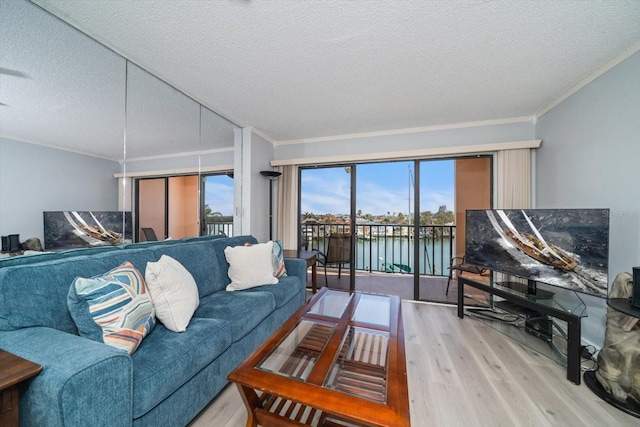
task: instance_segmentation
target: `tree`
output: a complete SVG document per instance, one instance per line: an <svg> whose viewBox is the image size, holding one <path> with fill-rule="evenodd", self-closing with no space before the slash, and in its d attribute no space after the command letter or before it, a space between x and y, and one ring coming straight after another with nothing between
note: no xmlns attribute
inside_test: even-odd
<svg viewBox="0 0 640 427"><path fill-rule="evenodd" d="M420 224L423 225L432 225L433 223L433 215L431 211L425 211L420 213Z"/></svg>
<svg viewBox="0 0 640 427"><path fill-rule="evenodd" d="M443 225L449 224L453 224L455 221L455 217L452 211L440 211L433 215L434 224Z"/></svg>

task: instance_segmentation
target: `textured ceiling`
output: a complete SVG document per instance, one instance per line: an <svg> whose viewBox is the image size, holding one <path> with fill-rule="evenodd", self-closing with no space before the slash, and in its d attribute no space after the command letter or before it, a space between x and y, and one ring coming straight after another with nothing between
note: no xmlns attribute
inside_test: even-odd
<svg viewBox="0 0 640 427"><path fill-rule="evenodd" d="M0 137L61 148L115 160L171 156L214 150L233 148L233 124L218 116L178 90L138 67L106 47L35 5L24 0L0 0ZM126 121L126 150L124 149L125 117Z"/></svg>
<svg viewBox="0 0 640 427"><path fill-rule="evenodd" d="M533 116L618 55L640 47L640 1L545 1L398 1L394 0L314 1L260 1L242 0L194 1L140 0L136 1L33 0L46 9L241 126L252 126L274 142L367 132L529 116ZM88 95L108 100L110 87L100 96L93 87Z"/></svg>

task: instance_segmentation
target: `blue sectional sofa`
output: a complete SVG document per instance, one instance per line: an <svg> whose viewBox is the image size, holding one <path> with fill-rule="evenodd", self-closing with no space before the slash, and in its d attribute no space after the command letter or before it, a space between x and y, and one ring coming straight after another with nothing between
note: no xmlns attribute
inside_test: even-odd
<svg viewBox="0 0 640 427"><path fill-rule="evenodd" d="M287 276L279 279L279 284L260 286L242 291L226 292L228 266L224 253L225 247L258 242L251 235L228 238L206 237L164 242L152 242L107 249L90 249L32 256L0 265L0 348L42 365L43 369L40 375L22 384L20 402L20 425L28 426L183 426L194 418L227 384L227 375L305 302L306 262L298 259L285 259ZM67 306L67 295L74 278L98 276L128 260L144 274L147 263L156 261L164 254L176 259L190 272L197 284L200 304L184 333L171 332L159 322L132 355L103 343L80 337Z"/></svg>

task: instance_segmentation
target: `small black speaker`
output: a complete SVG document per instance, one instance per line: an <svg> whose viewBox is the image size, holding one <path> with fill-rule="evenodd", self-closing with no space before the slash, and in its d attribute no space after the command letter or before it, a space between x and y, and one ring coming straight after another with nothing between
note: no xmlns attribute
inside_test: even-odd
<svg viewBox="0 0 640 427"><path fill-rule="evenodd" d="M1 237L2 245L2 252L17 252L21 250L19 234L12 234L14 235L3 236Z"/></svg>
<svg viewBox="0 0 640 427"><path fill-rule="evenodd" d="M633 282L631 299L630 303L632 307L640 309L640 267L633 267Z"/></svg>
<svg viewBox="0 0 640 427"><path fill-rule="evenodd" d="M2 236L2 252L17 252L21 250L20 239L19 234L14 234L6 236Z"/></svg>

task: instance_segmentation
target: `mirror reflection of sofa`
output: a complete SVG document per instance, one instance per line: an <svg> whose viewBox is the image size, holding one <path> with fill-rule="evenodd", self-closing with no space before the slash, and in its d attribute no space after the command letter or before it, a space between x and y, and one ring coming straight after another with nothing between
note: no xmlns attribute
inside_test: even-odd
<svg viewBox="0 0 640 427"><path fill-rule="evenodd" d="M287 274L272 285L253 286L240 290L226 290L231 281L225 249L261 245L251 236L225 237L207 236L164 242L148 242L108 248L78 250L27 257L0 269L0 348L44 366L42 372L26 383L20 398L20 424L57 426L86 425L124 426L129 425L187 425L227 384L227 375L302 305L305 299L306 262L298 259L284 259ZM118 269L127 262L143 275L148 265L159 262L163 255L171 258L189 272L197 287L197 306L184 332L171 331L161 320L147 321L148 334L139 340L131 354L119 348L83 336L82 329L97 326L90 321L85 325L79 317L96 313L83 311L85 301L80 298L72 299L72 288L80 295L82 289L73 287L81 277L87 281ZM148 285L154 304L156 292Z"/></svg>

